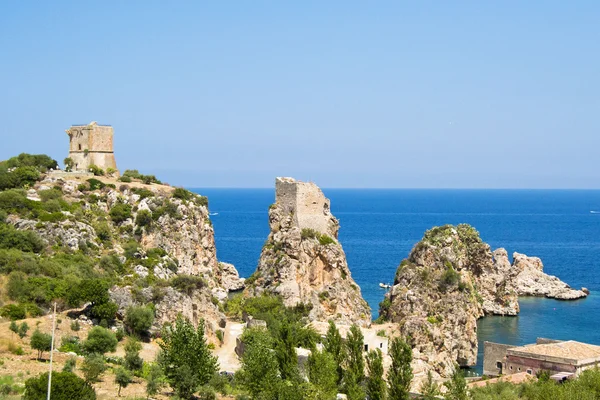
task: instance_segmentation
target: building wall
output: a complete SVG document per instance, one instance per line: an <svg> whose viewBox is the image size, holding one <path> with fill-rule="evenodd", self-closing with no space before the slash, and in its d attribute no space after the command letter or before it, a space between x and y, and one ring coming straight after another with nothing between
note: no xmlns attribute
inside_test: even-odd
<svg viewBox="0 0 600 400"><path fill-rule="evenodd" d="M485 341L484 344L483 373L484 375L493 376L498 376L502 374L506 374L510 372L503 371L503 366L508 349L515 346L510 345L494 343ZM500 365L501 367L497 366Z"/></svg>
<svg viewBox="0 0 600 400"><path fill-rule="evenodd" d="M531 374L534 375L541 371L547 371L551 373L563 372L576 373L578 372L576 366L566 362L543 360L521 356L518 356L507 354L506 361L506 373L509 374L521 372L527 372L531 369Z"/></svg>
<svg viewBox="0 0 600 400"><path fill-rule="evenodd" d="M89 169L89 165L95 165L105 170L109 168L117 169L116 161L113 150L113 142L114 132L112 126L103 126L92 123L84 126L73 126L66 131L70 138L70 148L69 157L74 161L74 170L84 171Z"/></svg>
<svg viewBox="0 0 600 400"><path fill-rule="evenodd" d="M308 228L313 229L323 234L327 234L336 237L338 232L332 232L330 228L330 203L319 188L313 183L302 182L294 180L290 178L277 178L276 183L276 202L285 211L293 214L295 224L301 229Z"/></svg>

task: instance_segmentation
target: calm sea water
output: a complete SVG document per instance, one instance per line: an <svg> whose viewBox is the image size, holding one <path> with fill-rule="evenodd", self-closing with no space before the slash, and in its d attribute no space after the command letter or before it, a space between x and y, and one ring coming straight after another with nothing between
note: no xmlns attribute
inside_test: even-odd
<svg viewBox="0 0 600 400"><path fill-rule="evenodd" d="M377 286L381 282L392 283L397 265L407 256L414 244L420 240L425 230L437 225L468 223L480 230L482 239L494 248L505 247L511 256L514 251L542 258L547 273L556 275L576 289L585 286L593 292L587 299L570 302L536 298L521 298L521 314L517 317L487 317L479 321L480 354L485 340L519 345L534 342L536 337L577 340L600 345L600 215L589 211L600 211L600 191L518 190L378 190L324 189L326 196L330 198L332 211L341 223L339 238L344 248L352 274L373 310L373 318L377 317L377 307L385 292ZM268 206L274 202L274 189L193 189L209 197L211 216L214 226L219 260L234 263L241 275L247 277L255 270L262 246L268 234ZM479 360L477 371L482 368Z"/></svg>

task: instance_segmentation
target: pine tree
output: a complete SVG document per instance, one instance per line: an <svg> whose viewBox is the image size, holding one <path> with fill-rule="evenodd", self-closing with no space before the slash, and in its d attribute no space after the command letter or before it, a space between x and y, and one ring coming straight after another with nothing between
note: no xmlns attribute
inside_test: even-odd
<svg viewBox="0 0 600 400"><path fill-rule="evenodd" d="M384 400L386 397L386 385L383 376L384 372L383 365L383 356L381 350L377 349L375 351L371 350L367 355L366 360L368 373L366 393L370 400Z"/></svg>
<svg viewBox="0 0 600 400"><path fill-rule="evenodd" d="M431 370L427 374L427 380L423 382L420 388L420 391L422 395L423 400L435 400L440 394L439 386L434 382Z"/></svg>
<svg viewBox="0 0 600 400"><path fill-rule="evenodd" d="M324 340L324 350L333 356L337 366L337 384L340 385L343 378L343 368L342 366L345 358L344 349L342 338L334 322L330 320L329 323L329 327Z"/></svg>
<svg viewBox="0 0 600 400"><path fill-rule="evenodd" d="M468 393L466 381L463 373L457 365L449 382L444 383L447 389L447 391L444 398L447 400L468 400Z"/></svg>
<svg viewBox="0 0 600 400"><path fill-rule="evenodd" d="M115 381L119 386L118 393L119 398L120 394L121 388L126 387L131 383L132 379L132 377L131 372L121 367L115 370Z"/></svg>
<svg viewBox="0 0 600 400"><path fill-rule="evenodd" d="M179 397L187 399L191 398L197 387L207 384L212 377L218 370L218 362L208 348L204 334L204 320L200 321L196 330L190 321L179 315L176 320L174 326L169 324L165 328L162 335L160 363L167 380Z"/></svg>
<svg viewBox="0 0 600 400"><path fill-rule="evenodd" d="M138 371L142 369L143 365L143 359L139 355L139 353L142 348L141 344L136 340L130 337L124 345L125 355L124 360L126 368L131 371Z"/></svg>
<svg viewBox="0 0 600 400"><path fill-rule="evenodd" d="M390 355L392 360L392 364L387 374L388 386L388 400L409 400L409 390L413 375L411 367L412 355L412 350L409 344L404 341L400 338L393 338L390 348Z"/></svg>
<svg viewBox="0 0 600 400"><path fill-rule="evenodd" d="M325 351L321 352L315 349L308 358L307 364L308 368L308 375L310 383L313 384L317 392L315 397L319 399L328 399L335 398L337 391L337 365L332 355Z"/></svg>
<svg viewBox="0 0 600 400"><path fill-rule="evenodd" d="M284 322L279 329L279 336L275 348L275 352L279 365L280 374L282 379L294 381L299 378L297 355L295 348L291 329L288 323Z"/></svg>

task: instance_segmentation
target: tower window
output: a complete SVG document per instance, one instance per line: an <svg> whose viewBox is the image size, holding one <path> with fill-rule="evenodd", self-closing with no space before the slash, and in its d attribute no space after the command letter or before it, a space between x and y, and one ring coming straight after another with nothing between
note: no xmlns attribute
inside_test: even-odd
<svg viewBox="0 0 600 400"><path fill-rule="evenodd" d="M78 149L81 150L82 148L81 144L78 144Z"/></svg>

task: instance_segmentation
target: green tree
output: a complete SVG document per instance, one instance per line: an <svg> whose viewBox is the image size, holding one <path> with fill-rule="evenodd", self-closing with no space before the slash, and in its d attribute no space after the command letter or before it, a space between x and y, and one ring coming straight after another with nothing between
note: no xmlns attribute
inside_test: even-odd
<svg viewBox="0 0 600 400"><path fill-rule="evenodd" d="M52 375L51 400L96 400L96 395L95 391L91 385L71 372L54 372ZM25 392L22 398L24 400L45 400L47 396L48 373L44 373L36 377L28 379L25 383Z"/></svg>
<svg viewBox="0 0 600 400"><path fill-rule="evenodd" d="M51 351L52 341L52 336L48 334L41 333L37 328L32 335L30 340L30 344L32 348L38 351L37 360L41 359L45 351Z"/></svg>
<svg viewBox="0 0 600 400"><path fill-rule="evenodd" d="M132 217L132 209L131 205L122 203L118 203L111 208L109 214L111 218L114 223L119 224L123 222Z"/></svg>
<svg viewBox="0 0 600 400"><path fill-rule="evenodd" d="M208 348L204 334L204 320L200 321L196 330L190 321L179 315L174 325L169 324L163 329L162 342L160 343L161 351L160 363L168 382L173 388L179 397L190 399L198 386L205 385L218 370L218 363L217 358L213 356Z"/></svg>
<svg viewBox="0 0 600 400"><path fill-rule="evenodd" d="M353 380L357 384L361 384L364 379L364 360L363 355L364 341L364 337L359 326L354 323L350 328L350 329L345 342L346 352L346 358L345 362L346 368L346 384L349 384L349 380Z"/></svg>
<svg viewBox="0 0 600 400"><path fill-rule="evenodd" d="M291 380L295 381L299 379L297 355L295 350L294 339L292 335L291 328L288 323L285 323L280 326L279 333L275 348L275 352L279 365L280 375L283 380Z"/></svg>
<svg viewBox="0 0 600 400"><path fill-rule="evenodd" d="M383 364L383 356L381 350L378 349L372 350L367 354L366 360L368 375L367 382L366 393L370 400L384 400L386 397L386 384L383 377L384 373Z"/></svg>
<svg viewBox="0 0 600 400"><path fill-rule="evenodd" d="M392 360L392 363L387 375L388 385L388 400L405 400L409 399L409 390L413 375L411 366L412 356L412 350L409 344L400 338L394 338L391 343L390 350L390 356Z"/></svg>
<svg viewBox="0 0 600 400"><path fill-rule="evenodd" d="M120 397L121 388L126 387L132 382L132 376L131 372L124 368L120 367L115 370L115 383L119 385L118 392L118 397Z"/></svg>
<svg viewBox="0 0 600 400"><path fill-rule="evenodd" d="M333 356L337 366L337 384L340 385L343 378L343 367L342 367L345 357L344 348L342 338L334 322L330 320L328 330L325 337L324 342L324 350Z"/></svg>
<svg viewBox="0 0 600 400"><path fill-rule="evenodd" d="M28 331L29 331L29 327L27 323L26 322L22 322L19 326L18 330L18 334L21 339L22 339L26 336Z"/></svg>
<svg viewBox="0 0 600 400"><path fill-rule="evenodd" d="M150 308L141 306L132 306L127 309L125 317L124 324L128 332L135 335L140 336L147 333L154 321L154 312Z"/></svg>
<svg viewBox="0 0 600 400"><path fill-rule="evenodd" d="M141 210L137 212L137 213L135 221L135 224L142 227L150 225L153 221L151 212L147 210Z"/></svg>
<svg viewBox="0 0 600 400"><path fill-rule="evenodd" d="M13 333L18 334L19 330L19 327L15 321L14 320L10 322L9 328Z"/></svg>
<svg viewBox="0 0 600 400"><path fill-rule="evenodd" d="M243 336L243 340L245 348L241 361L241 368L236 374L236 382L239 382L240 386L249 392L253 398L268 399L274 399L280 382L277 357L271 347L273 341L267 330L258 328L245 331ZM250 340L245 340L244 338L250 338Z"/></svg>
<svg viewBox="0 0 600 400"><path fill-rule="evenodd" d="M107 329L100 326L96 326L88 332L87 339L84 341L83 346L84 350L88 353L94 353L103 354L109 352L115 352L118 342L114 333Z"/></svg>
<svg viewBox="0 0 600 400"><path fill-rule="evenodd" d="M307 362L308 370L309 382L315 386L314 400L327 400L335 398L337 391L337 382L338 378L337 371L337 365L333 355L325 351L314 350L309 357Z"/></svg>
<svg viewBox="0 0 600 400"><path fill-rule="evenodd" d="M450 380L444 383L447 389L444 398L447 400L468 400L468 391L467 387L466 380L463 373L460 368L456 366L454 371Z"/></svg>
<svg viewBox="0 0 600 400"><path fill-rule="evenodd" d="M143 365L143 360L140 356L139 353L142 348L141 344L136 340L130 337L127 341L124 346L125 354L124 360L125 366L128 370L133 371L138 371L142 369Z"/></svg>
<svg viewBox="0 0 600 400"><path fill-rule="evenodd" d="M99 354L93 353L95 354L90 354L85 357L80 369L81 369L87 382L94 382L98 381L100 375L107 369L105 361L103 356Z"/></svg>
<svg viewBox="0 0 600 400"><path fill-rule="evenodd" d="M423 400L435 400L441 393L438 385L434 382L431 370L427 372L427 379L421 384L420 391L423 397Z"/></svg>
<svg viewBox="0 0 600 400"><path fill-rule="evenodd" d="M147 397L153 396L157 394L164 385L165 379L162 369L158 364L152 364L149 368L146 377L146 389Z"/></svg>

